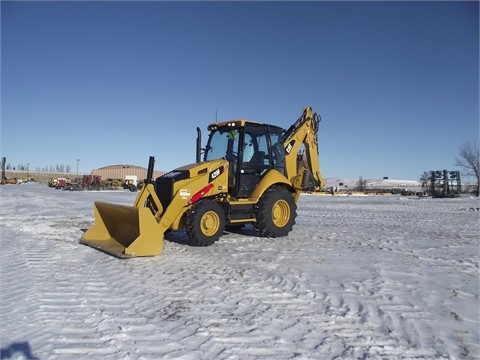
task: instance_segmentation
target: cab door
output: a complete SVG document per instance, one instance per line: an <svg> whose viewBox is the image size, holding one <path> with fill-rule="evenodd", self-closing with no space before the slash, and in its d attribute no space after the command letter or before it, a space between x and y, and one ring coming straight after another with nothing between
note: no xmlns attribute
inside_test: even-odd
<svg viewBox="0 0 480 360"><path fill-rule="evenodd" d="M237 197L241 198L245 198L250 196L264 174L272 167L271 160L271 142L268 133L268 126L261 124L246 124L242 143L243 145L239 155L241 160L239 165Z"/></svg>

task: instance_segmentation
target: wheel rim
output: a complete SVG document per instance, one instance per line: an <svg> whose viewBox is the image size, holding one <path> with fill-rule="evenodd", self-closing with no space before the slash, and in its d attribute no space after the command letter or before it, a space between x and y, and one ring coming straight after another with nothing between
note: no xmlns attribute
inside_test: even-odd
<svg viewBox="0 0 480 360"><path fill-rule="evenodd" d="M272 209L272 220L276 227L284 227L288 222L290 218L290 207L287 201L286 201L282 199L277 201L274 205Z"/></svg>
<svg viewBox="0 0 480 360"><path fill-rule="evenodd" d="M203 216L200 223L200 227L203 234L207 236L211 236L217 233L218 230L220 225L220 220L219 216L216 212L212 211L207 211Z"/></svg>

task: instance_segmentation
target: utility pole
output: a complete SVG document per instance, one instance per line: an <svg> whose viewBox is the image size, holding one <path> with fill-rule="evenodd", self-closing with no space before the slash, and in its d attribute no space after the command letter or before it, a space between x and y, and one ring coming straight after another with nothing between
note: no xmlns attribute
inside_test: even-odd
<svg viewBox="0 0 480 360"><path fill-rule="evenodd" d="M77 172L76 176L78 180L78 168L80 159L76 159L77 165Z"/></svg>

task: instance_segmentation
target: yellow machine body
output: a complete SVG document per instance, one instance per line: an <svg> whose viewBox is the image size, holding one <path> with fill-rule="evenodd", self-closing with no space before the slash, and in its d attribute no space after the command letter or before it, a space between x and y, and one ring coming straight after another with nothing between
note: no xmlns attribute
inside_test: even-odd
<svg viewBox="0 0 480 360"><path fill-rule="evenodd" d="M302 190L321 189L324 183L319 167L317 137L319 117L306 107L301 117L286 131L274 126L243 120L217 123L209 125L210 135L203 161L199 157L200 150L197 142L197 162L175 169L153 181L148 175L153 173L153 161L151 156L146 182L132 206L119 205L100 202L94 202L94 225L83 234L82 243L121 258L158 255L162 252L165 232L169 230L185 230L192 241L199 246L211 246L221 235L225 227L251 223L261 237L272 237L287 236L295 222L297 201ZM217 152L225 147L223 155Z"/></svg>
<svg viewBox="0 0 480 360"><path fill-rule="evenodd" d="M162 251L165 231L182 229L182 216L191 205L194 196L213 196L227 189L228 163L225 159L198 164L192 164L176 169L170 173L181 171L187 171L189 178L174 183L173 196L169 205L164 209L155 191L153 184L146 184L138 195L133 206L128 206L98 202L94 202L94 225L83 234L82 243L119 257L148 256L159 255ZM209 174L218 170L218 175L209 183Z"/></svg>

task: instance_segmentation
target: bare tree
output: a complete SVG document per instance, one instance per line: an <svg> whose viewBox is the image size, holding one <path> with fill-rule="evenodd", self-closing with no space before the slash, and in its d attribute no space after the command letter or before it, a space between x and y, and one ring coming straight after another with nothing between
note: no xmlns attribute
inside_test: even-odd
<svg viewBox="0 0 480 360"><path fill-rule="evenodd" d="M367 180L362 178L362 176L360 176L356 184L356 191L361 192L365 192L366 190Z"/></svg>
<svg viewBox="0 0 480 360"><path fill-rule="evenodd" d="M475 195L479 197L480 187L480 149L477 143L465 143L460 149L459 157L456 158L455 165L461 167L463 170L465 175L473 177L476 179L476 188Z"/></svg>
<svg viewBox="0 0 480 360"><path fill-rule="evenodd" d="M65 164L65 172L68 173L70 172L71 168L71 166L67 164L66 166Z"/></svg>
<svg viewBox="0 0 480 360"><path fill-rule="evenodd" d="M429 181L430 176L430 172L428 171L424 171L421 175L419 179L421 183L422 182L426 182Z"/></svg>
<svg viewBox="0 0 480 360"><path fill-rule="evenodd" d="M429 171L424 171L421 175L419 179L421 183L422 188L428 188L430 183L430 179L431 175Z"/></svg>

